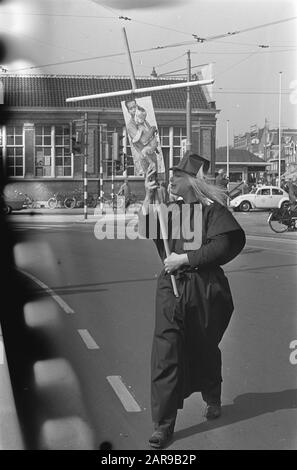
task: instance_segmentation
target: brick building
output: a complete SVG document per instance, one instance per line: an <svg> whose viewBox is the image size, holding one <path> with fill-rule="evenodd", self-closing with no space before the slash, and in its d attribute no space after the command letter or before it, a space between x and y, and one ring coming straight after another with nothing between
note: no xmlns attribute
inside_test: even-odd
<svg viewBox="0 0 297 470"><path fill-rule="evenodd" d="M128 97L123 96L84 101L76 103L66 103L66 98L113 91L131 89L130 79L125 77L73 76L60 75L20 76L4 74L0 77L4 90L4 101L11 112L10 122L0 128L0 147L8 172L11 185L20 191L30 194L37 200L45 200L54 193L60 192L69 193L75 189L82 190L83 180L83 157L72 153L72 137L78 127L82 125L82 119L86 111L88 118L88 192L98 194L99 162L102 158L104 177L104 190L107 195L110 191L111 171L111 132L116 131L123 136L124 151L127 155L127 170L133 191L138 194L143 191L143 178L134 176L134 168L125 128L121 105L121 101ZM153 92L151 94L157 120L160 140L165 162L166 176L168 178L168 168L180 159L186 133L186 88ZM199 86L191 88L192 114L192 149L210 159L214 173L216 126L216 111L214 102L207 102L207 96ZM137 88L175 83L181 80L154 78L136 79ZM122 172L118 170L115 179L115 191L123 180Z"/></svg>

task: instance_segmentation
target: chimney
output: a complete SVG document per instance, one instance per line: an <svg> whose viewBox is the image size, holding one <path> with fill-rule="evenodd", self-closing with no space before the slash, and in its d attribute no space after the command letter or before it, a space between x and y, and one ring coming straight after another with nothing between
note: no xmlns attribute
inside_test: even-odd
<svg viewBox="0 0 297 470"><path fill-rule="evenodd" d="M156 71L154 66L151 73L151 75L152 77L157 78L158 76Z"/></svg>

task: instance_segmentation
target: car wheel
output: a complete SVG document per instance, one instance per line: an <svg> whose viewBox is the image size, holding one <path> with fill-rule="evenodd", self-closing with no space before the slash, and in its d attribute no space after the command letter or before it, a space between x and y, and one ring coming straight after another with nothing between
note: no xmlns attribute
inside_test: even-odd
<svg viewBox="0 0 297 470"><path fill-rule="evenodd" d="M249 201L244 201L240 204L239 209L244 212L249 212L251 208L251 205Z"/></svg>

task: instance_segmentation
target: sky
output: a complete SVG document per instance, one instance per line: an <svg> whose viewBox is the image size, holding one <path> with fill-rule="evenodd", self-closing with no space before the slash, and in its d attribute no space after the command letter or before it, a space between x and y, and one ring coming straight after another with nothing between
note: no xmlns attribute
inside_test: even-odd
<svg viewBox="0 0 297 470"><path fill-rule="evenodd" d="M248 132L253 124L263 128L266 118L270 128L277 128L279 120L279 105L281 96L281 128L297 128L297 4L295 0L126 0L3 0L0 4L0 31L7 45L7 54L2 64L10 73L25 74L81 74L109 76L129 76L130 72L123 37L123 26L126 31L131 52L135 76L150 76L154 66L158 75L167 74L180 77L186 75L186 54L190 50L192 73L196 72L200 64L213 63L215 83L213 89L216 106L220 111L217 116L217 146L227 145L227 120L229 124L229 143L233 143L233 134ZM214 39L213 36L239 31L274 22L280 23ZM197 41L193 35L199 38L208 38L202 43ZM282 20L296 17L288 22Z"/></svg>

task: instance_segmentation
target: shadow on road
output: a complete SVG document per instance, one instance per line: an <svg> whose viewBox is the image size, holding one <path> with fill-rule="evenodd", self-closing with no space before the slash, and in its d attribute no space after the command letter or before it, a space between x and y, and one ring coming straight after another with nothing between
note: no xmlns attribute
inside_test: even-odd
<svg viewBox="0 0 297 470"><path fill-rule="evenodd" d="M296 409L297 407L297 389L290 389L278 392L264 393L248 393L237 396L234 400L233 404L222 406L222 417L218 420L210 421L206 421L197 425L178 431L174 435L174 441L214 429L217 429L232 424L236 423L279 410Z"/></svg>
<svg viewBox="0 0 297 470"><path fill-rule="evenodd" d="M99 288L99 286L131 283L142 282L147 282L156 281L156 277L152 278L130 279L119 280L113 281L107 281L96 283L91 283L72 285L63 286L51 287L56 294L63 295L69 295L85 293L99 292L103 292L109 289ZM49 295L42 289L36 288L35 292L42 296L43 295Z"/></svg>

